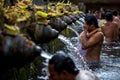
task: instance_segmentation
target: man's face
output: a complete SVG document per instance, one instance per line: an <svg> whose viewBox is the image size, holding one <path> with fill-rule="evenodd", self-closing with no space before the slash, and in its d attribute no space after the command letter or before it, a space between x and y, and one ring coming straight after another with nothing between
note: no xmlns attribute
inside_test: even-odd
<svg viewBox="0 0 120 80"><path fill-rule="evenodd" d="M54 66L53 64L49 64L48 68L49 70L49 80L66 80L64 75L61 73L57 73L59 72L55 71Z"/></svg>
<svg viewBox="0 0 120 80"><path fill-rule="evenodd" d="M84 30L87 30L89 32L93 31L94 26L92 25L88 25L85 21L84 24Z"/></svg>
<svg viewBox="0 0 120 80"><path fill-rule="evenodd" d="M83 26L84 28L84 30L88 30L88 25L86 23L85 21Z"/></svg>
<svg viewBox="0 0 120 80"><path fill-rule="evenodd" d="M48 68L49 72L49 80L59 80L59 78L58 74L54 69L54 65L50 64L49 64Z"/></svg>
<svg viewBox="0 0 120 80"><path fill-rule="evenodd" d="M59 74L56 70L55 72L54 65L53 64L49 64L48 66L49 72L49 79L47 80L74 80L75 77L70 73L65 70L64 70L60 73Z"/></svg>
<svg viewBox="0 0 120 80"><path fill-rule="evenodd" d="M95 17L98 18L99 18L99 14L97 10L94 14Z"/></svg>

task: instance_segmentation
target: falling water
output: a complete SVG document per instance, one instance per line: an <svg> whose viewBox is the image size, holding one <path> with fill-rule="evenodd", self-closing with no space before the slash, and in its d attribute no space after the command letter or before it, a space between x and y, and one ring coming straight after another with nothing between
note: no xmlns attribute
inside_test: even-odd
<svg viewBox="0 0 120 80"><path fill-rule="evenodd" d="M48 73L48 62L49 60L53 55L49 53L46 51L42 51L40 55L42 57L45 59L42 63L42 65L45 67L42 68L41 73L45 75L39 75L37 76L38 80L48 80L48 75L47 77Z"/></svg>
<svg viewBox="0 0 120 80"><path fill-rule="evenodd" d="M83 23L79 21L75 21L77 22L70 24L72 25L68 25L68 28L72 30L73 32L74 30L74 32L78 37L79 35L83 30Z"/></svg>
<svg viewBox="0 0 120 80"><path fill-rule="evenodd" d="M68 25L68 27L66 28L68 28L74 32L78 37L79 35L79 33L72 28L72 27Z"/></svg>
<svg viewBox="0 0 120 80"><path fill-rule="evenodd" d="M79 21L83 23L84 23L84 18L82 17L83 18L79 18Z"/></svg>
<svg viewBox="0 0 120 80"><path fill-rule="evenodd" d="M79 52L79 50L71 43L69 39L68 39L64 36L63 35L59 35L58 37L65 45L66 43L66 45L70 51L71 51L73 56L78 60L74 62L76 63L78 68L83 68L81 69L89 70L89 69L86 63L83 58Z"/></svg>
<svg viewBox="0 0 120 80"><path fill-rule="evenodd" d="M74 32L77 36L78 38L79 34L75 29L77 27L73 22L72 24L67 26L67 28L68 28ZM79 26L78 25L78 27L79 27ZM81 26L80 27L81 29Z"/></svg>
<svg viewBox="0 0 120 80"><path fill-rule="evenodd" d="M82 25L83 27L83 22L80 21L80 20L78 20L74 23L76 27L77 25L78 27L81 26L82 31L83 29Z"/></svg>
<svg viewBox="0 0 120 80"><path fill-rule="evenodd" d="M53 56L48 53L49 52L42 51L41 54L41 56L47 59L49 59Z"/></svg>

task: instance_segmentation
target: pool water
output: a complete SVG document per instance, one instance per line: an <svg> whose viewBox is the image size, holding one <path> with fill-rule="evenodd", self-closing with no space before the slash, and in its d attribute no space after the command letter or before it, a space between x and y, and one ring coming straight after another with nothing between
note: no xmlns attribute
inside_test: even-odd
<svg viewBox="0 0 120 80"><path fill-rule="evenodd" d="M101 51L101 57L100 55L101 59L101 68L99 68L92 72L95 73L97 75L100 80L120 80L120 75L119 77L120 71L120 57L115 55L109 55L105 53L107 50L105 52L104 45ZM63 50L57 51L55 52L60 52L67 53L74 61L76 65L79 69L85 69L83 68L85 64L84 63L79 63L82 61L78 61L82 59L77 59L75 55L72 54L76 52L72 51L71 53L71 49L66 43L66 45ZM49 54L51 53L46 53L44 54L43 52L43 57L46 57L47 58L46 62L44 62L46 65L45 69L44 67L43 70L44 72L46 69L46 75L48 72L47 67L47 63L49 59L49 57L50 59L52 55ZM74 47L78 46L77 45L77 39L76 37L72 38L74 37L70 38L69 37L70 41L64 40L70 43L71 44L74 44ZM40 76L39 78L43 78L40 80L46 80L47 78L47 76L43 77ZM119 49L118 47L118 51L119 53ZM81 66L79 65L81 64ZM71 40L71 43L70 42Z"/></svg>

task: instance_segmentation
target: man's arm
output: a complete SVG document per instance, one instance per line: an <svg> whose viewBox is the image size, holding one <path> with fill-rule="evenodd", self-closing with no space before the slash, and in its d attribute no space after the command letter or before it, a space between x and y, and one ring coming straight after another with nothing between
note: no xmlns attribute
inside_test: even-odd
<svg viewBox="0 0 120 80"><path fill-rule="evenodd" d="M90 37L94 34L99 31L101 31L101 28L99 28L95 30L90 33L87 33L87 37L89 38Z"/></svg>
<svg viewBox="0 0 120 80"><path fill-rule="evenodd" d="M96 33L88 39L89 38L83 37L83 38L81 42L82 43L82 47L83 49L87 49L97 44L98 43L103 41L103 33L102 32L98 32ZM85 41L84 42L84 40L85 40Z"/></svg>
<svg viewBox="0 0 120 80"><path fill-rule="evenodd" d="M87 33L87 37L89 38L90 37L98 31L98 29L95 30L90 33Z"/></svg>
<svg viewBox="0 0 120 80"><path fill-rule="evenodd" d="M84 46L85 46L88 39L87 36L87 31L83 31L85 32L82 32L80 38L80 42L84 50Z"/></svg>

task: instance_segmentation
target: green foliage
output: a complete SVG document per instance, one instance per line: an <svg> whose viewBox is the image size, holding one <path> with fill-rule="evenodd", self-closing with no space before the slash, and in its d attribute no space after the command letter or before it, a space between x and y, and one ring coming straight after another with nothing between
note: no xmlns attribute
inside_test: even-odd
<svg viewBox="0 0 120 80"><path fill-rule="evenodd" d="M56 51L63 50L65 46L66 45L59 40L60 39L55 39L55 40L49 43L50 49L49 47L49 51L52 53L55 53Z"/></svg>

